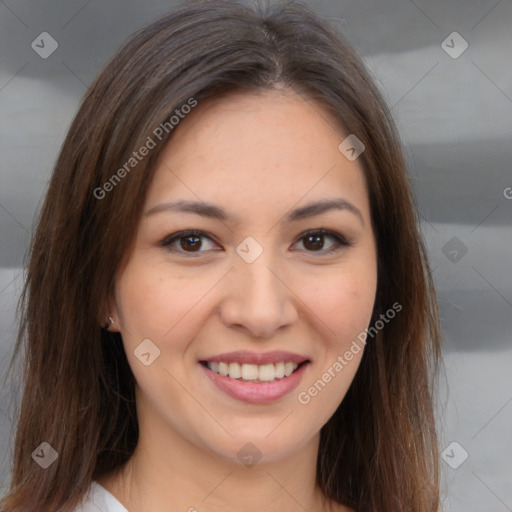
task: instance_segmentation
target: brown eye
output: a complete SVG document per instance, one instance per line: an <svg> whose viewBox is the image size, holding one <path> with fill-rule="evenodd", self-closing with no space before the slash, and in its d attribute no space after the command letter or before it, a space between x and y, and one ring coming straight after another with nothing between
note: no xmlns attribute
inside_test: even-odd
<svg viewBox="0 0 512 512"><path fill-rule="evenodd" d="M160 243L161 246L172 252L179 253L193 253L200 254L209 250L209 249L202 250L205 243L205 241L214 244L213 240L205 233L201 231L191 230L186 231L181 231L170 235L163 239Z"/></svg>
<svg viewBox="0 0 512 512"><path fill-rule="evenodd" d="M299 240L302 242L307 252L317 252L321 254L327 254L335 252L347 247L353 246L354 244L346 239L343 235L335 232L321 229L307 232L303 234ZM325 249L326 239L330 239L332 241L328 245L328 249Z"/></svg>
<svg viewBox="0 0 512 512"><path fill-rule="evenodd" d="M308 250L312 250L315 251L323 248L324 244L324 235L308 235L304 237L304 245Z"/></svg>
<svg viewBox="0 0 512 512"><path fill-rule="evenodd" d="M189 236L183 237L179 239L181 247L185 250L189 250L196 251L200 249L202 242L200 237L196 235L191 235Z"/></svg>

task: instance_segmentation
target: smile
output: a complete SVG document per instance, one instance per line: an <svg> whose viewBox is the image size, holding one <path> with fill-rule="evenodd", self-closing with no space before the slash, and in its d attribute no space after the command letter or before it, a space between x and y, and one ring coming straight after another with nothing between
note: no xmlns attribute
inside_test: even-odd
<svg viewBox="0 0 512 512"><path fill-rule="evenodd" d="M291 392L301 381L304 373L310 364L310 360L303 356L286 352L276 352L261 354L242 352L236 352L228 354L220 355L199 361L200 366L216 387L227 395L240 401L251 403L268 403L278 400Z"/></svg>

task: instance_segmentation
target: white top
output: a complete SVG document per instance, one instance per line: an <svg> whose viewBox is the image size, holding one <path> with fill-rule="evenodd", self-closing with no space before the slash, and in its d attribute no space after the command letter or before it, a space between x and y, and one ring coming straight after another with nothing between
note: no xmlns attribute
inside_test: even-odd
<svg viewBox="0 0 512 512"><path fill-rule="evenodd" d="M97 482L93 480L84 498L82 505L75 508L75 512L129 512L113 495Z"/></svg>

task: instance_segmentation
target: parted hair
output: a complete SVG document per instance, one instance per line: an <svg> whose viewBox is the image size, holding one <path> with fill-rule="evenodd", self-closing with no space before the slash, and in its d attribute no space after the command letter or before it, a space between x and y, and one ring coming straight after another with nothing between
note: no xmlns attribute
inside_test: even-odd
<svg viewBox="0 0 512 512"><path fill-rule="evenodd" d="M17 412L10 487L0 505L2 512L66 512L75 509L93 480L120 469L130 458L139 440L133 377L119 334L102 329L107 303L115 288L115 277L134 239L155 164L173 130L165 132L161 142L101 199L95 194L163 122L193 97L197 102L238 91L262 91L284 86L318 105L336 119L347 134L352 132L366 145L360 156L368 191L372 224L377 244L378 282L371 325L396 301L403 307L398 315L368 341L358 371L343 401L321 430L316 472L318 483L325 496L362 512L437 512L439 505L438 451L434 412L436 376L440 361L440 331L436 297L409 177L397 131L384 100L360 57L336 27L316 15L306 6L293 1L260 6L225 0L189 2L136 32L104 67L86 92L61 148L33 234L19 306L20 326L9 371L19 359L22 396ZM33 461L32 453L44 440L58 452L58 459L45 470Z"/></svg>

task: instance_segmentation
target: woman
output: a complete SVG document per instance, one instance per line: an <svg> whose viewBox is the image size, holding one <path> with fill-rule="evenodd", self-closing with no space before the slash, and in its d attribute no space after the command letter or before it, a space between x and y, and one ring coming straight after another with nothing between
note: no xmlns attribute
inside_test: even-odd
<svg viewBox="0 0 512 512"><path fill-rule="evenodd" d="M32 245L23 300L24 314L15 353L26 347L24 391L16 437L11 488L2 505L3 511L241 510L436 511L439 504L438 455L433 413L433 379L441 350L435 295L398 138L386 108L362 63L338 33L303 6L287 4L256 10L231 1L195 3L163 17L137 33L107 65L90 88L69 131L54 171Z"/></svg>

